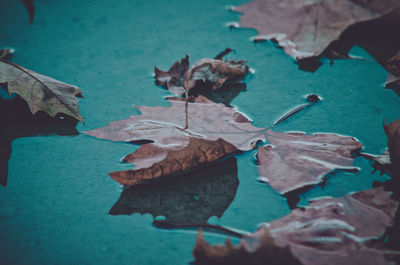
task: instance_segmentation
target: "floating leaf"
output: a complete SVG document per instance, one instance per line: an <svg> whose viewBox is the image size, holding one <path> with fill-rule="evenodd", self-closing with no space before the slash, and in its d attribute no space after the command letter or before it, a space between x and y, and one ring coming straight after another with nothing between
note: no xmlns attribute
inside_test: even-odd
<svg viewBox="0 0 400 265"><path fill-rule="evenodd" d="M167 181L163 181L150 185L140 185L129 187L124 189L120 197L110 210L110 215L119 215L124 214L129 215L135 213L143 214L148 213L152 214L154 218L158 216L164 216L167 223L172 224L189 223L193 222L204 223L212 216L221 217L234 199L239 182L237 175L237 163L235 158L231 158L226 160Z"/></svg>
<svg viewBox="0 0 400 265"><path fill-rule="evenodd" d="M124 158L123 161L135 164L135 168L131 170L112 172L108 174L122 185L133 185L147 183L160 180L160 179L182 174L210 163L215 162L237 151L234 146L221 139L214 141L210 141L197 138L189 138L189 142L187 146L161 146L153 144L146 144L141 146L138 150Z"/></svg>
<svg viewBox="0 0 400 265"><path fill-rule="evenodd" d="M334 0L324 1L291 0L277 1L253 0L253 1L234 8L234 10L244 13L240 19L240 25L244 27L256 28L259 35L258 39L271 39L277 41L287 54L298 60L303 60L306 62L308 58L321 56L323 53L330 52L343 32L351 27L361 22L368 21L379 17L399 7L400 3L396 0L382 1L377 0L367 1ZM339 51L339 55L343 54Z"/></svg>
<svg viewBox="0 0 400 265"><path fill-rule="evenodd" d="M27 102L32 113L34 114L39 111L43 111L53 117L60 113L68 115L82 122L83 118L79 112L78 107L78 102L77 97L82 97L81 91L78 87L67 84L41 74L31 71L11 62L0 60L0 83L3 83L6 90L9 94L16 93Z"/></svg>
<svg viewBox="0 0 400 265"><path fill-rule="evenodd" d="M310 202L309 206L296 209L286 216L263 226L250 236L245 236L236 248L228 238L225 246L210 246L199 233L193 253L196 264L291 264L314 265L327 264L331 265L354 264L372 265L379 264L394 264L385 257L389 252L384 247L373 240L382 236L388 227L392 226L398 204L390 198L390 193L384 191L381 187L338 198L323 199Z"/></svg>
<svg viewBox="0 0 400 265"><path fill-rule="evenodd" d="M183 129L185 125L185 102L180 100L169 100L172 106L168 107L152 107L142 106L136 107L141 111L141 115L131 117L125 120L110 122L109 126L85 132L87 134L101 139L105 139L113 141L137 142L150 141L158 145L175 146L186 146L189 142L189 138L198 138L211 141L215 141L220 138L234 146L241 151L247 151L255 148L257 142L264 140L265 129L254 127L244 115L232 108L227 107L222 104L213 103L203 97L199 96L194 103L189 103L189 113L190 125L188 129Z"/></svg>
<svg viewBox="0 0 400 265"><path fill-rule="evenodd" d="M279 133L268 129L267 136L270 145L258 148L257 156L259 164L259 173L262 181L269 183L278 193L285 194L295 191L314 184L320 183L326 174L336 169L340 169L352 171L358 170L353 165L352 153L360 150L363 146L359 141L352 137L336 135L337 134L320 134L306 135L302 133Z"/></svg>
<svg viewBox="0 0 400 265"><path fill-rule="evenodd" d="M187 54L181 61L177 61L172 65L168 71L163 71L159 69L155 66L154 71L157 85L160 85L168 89L172 93L178 95L182 95L185 93L183 87L184 74L189 68L189 57Z"/></svg>
<svg viewBox="0 0 400 265"><path fill-rule="evenodd" d="M215 59L206 58L198 61L189 68L189 59L188 55L180 61L176 61L170 68L168 71L159 70L156 66L154 69L156 81L156 84L165 87L172 93L176 95L185 95L185 90L191 90L190 94L194 94L196 95L205 91L218 89L222 87L226 82L237 81L243 78L248 73L249 69L245 61L233 60L222 60L224 56L230 53L232 49L228 48L217 55Z"/></svg>

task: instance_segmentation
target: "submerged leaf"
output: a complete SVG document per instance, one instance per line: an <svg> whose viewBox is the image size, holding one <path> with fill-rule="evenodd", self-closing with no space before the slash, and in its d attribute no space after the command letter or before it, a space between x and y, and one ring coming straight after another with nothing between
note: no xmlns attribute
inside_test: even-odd
<svg viewBox="0 0 400 265"><path fill-rule="evenodd" d="M78 87L64 83L52 78L32 71L10 62L2 60L0 60L0 83L6 84L5 89L9 94L16 93L27 102L33 115L39 111L43 111L53 117L60 113L68 115L78 120L83 122L83 118L79 112L78 107L78 102L77 97L82 97L81 91Z"/></svg>
<svg viewBox="0 0 400 265"><path fill-rule="evenodd" d="M359 141L352 137L336 135L337 134L320 134L306 135L302 133L280 133L269 130L267 133L267 138L271 145L258 148L257 156L259 164L259 172L261 181L267 182L278 192L282 194L286 194L321 182L326 174L336 169L340 169L352 171L358 170L353 165L352 153L360 150L363 146Z"/></svg>
<svg viewBox="0 0 400 265"><path fill-rule="evenodd" d="M143 214L148 213L152 214L154 218L158 216L165 216L165 221L169 224L178 224L195 222L198 223L206 223L211 216L221 217L234 199L239 182L237 175L237 163L235 158L231 158L226 160L189 173L168 181L163 181L150 185L140 185L129 187L124 189L119 199L113 206L110 211L111 215L131 214L138 213Z"/></svg>
<svg viewBox="0 0 400 265"><path fill-rule="evenodd" d="M287 258L294 257L293 264L314 265L324 264L329 265L356 264L370 265L381 264L394 264L386 258L386 249L381 246L373 244L373 240L382 236L388 227L392 226L398 204L390 198L390 193L384 191L381 187L338 198L322 199L311 202L309 206L302 208L298 208L286 216L263 226L253 234L242 239L238 246L234 246L228 238L225 246L210 246L199 233L193 253L196 264L234 264L234 260L247 260L246 264L292 264L285 261ZM283 255L284 261L281 260Z"/></svg>

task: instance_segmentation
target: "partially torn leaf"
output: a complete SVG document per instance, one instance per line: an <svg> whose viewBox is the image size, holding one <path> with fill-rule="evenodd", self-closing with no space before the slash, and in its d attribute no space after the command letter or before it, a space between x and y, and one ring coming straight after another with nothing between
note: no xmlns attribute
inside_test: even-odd
<svg viewBox="0 0 400 265"><path fill-rule="evenodd" d="M111 215L131 214L138 213L143 214L148 213L152 214L155 219L158 216L165 216L165 221L169 224L176 224L196 222L201 223L206 223L211 216L221 217L234 199L239 182L237 175L237 163L235 158L231 158L226 160L167 181L163 181L149 185L138 185L130 187L124 189L120 197L110 210Z"/></svg>
<svg viewBox="0 0 400 265"><path fill-rule="evenodd" d="M321 56L328 49L332 48L331 45L334 41L338 40L342 32L351 26L363 21L371 20L389 12L394 9L400 7L399 1L395 0L382 1L376 0L369 1L359 0L355 1L347 0L330 0L326 1L318 0L312 1L300 0L267 1L263 0L253 0L253 1L234 8L234 10L244 13L240 20L240 26L251 28L256 28L261 38L275 40L285 51L289 55L298 60Z"/></svg>
<svg viewBox="0 0 400 265"><path fill-rule="evenodd" d="M168 71L163 71L159 69L155 66L154 71L157 85L160 85L168 89L172 93L178 95L182 95L185 93L183 87L183 81L185 72L189 69L189 57L188 55L180 61L177 61L172 65Z"/></svg>
<svg viewBox="0 0 400 265"><path fill-rule="evenodd" d="M211 246L199 234L193 253L196 264L233 264L228 261L248 259L246 264L292 264L288 262L279 262L293 256L298 261L293 261L293 264L311 265L327 264L331 265L354 264L372 265L379 264L394 264L386 258L387 249L373 240L381 237L392 224L399 203L390 198L390 193L385 191L381 187L338 198L324 199L312 201L308 207L298 208L286 216L263 226L252 235L244 237L236 248L228 238L226 246Z"/></svg>
<svg viewBox="0 0 400 265"><path fill-rule="evenodd" d="M306 135L302 133L281 133L268 130L267 137L270 145L258 148L257 156L259 164L259 168L260 180L266 182L270 185L278 192L282 194L286 194L321 182L326 174L336 169L352 171L358 171L353 165L353 158L352 153L360 150L363 146L356 138L332 134L320 134Z"/></svg>
<svg viewBox="0 0 400 265"><path fill-rule="evenodd" d="M265 129L254 127L251 123L244 115L232 108L227 107L222 104L213 103L207 100L200 100L205 97L198 96L195 103L189 103L189 115L190 125L188 129L183 129L185 126L185 102L178 100L169 100L172 106L168 107L156 107L138 106L137 108L141 111L141 115L131 117L125 120L110 122L109 126L85 132L85 134L113 141L138 142L151 141L158 145L163 145L177 148L188 146L190 138L197 138L211 141L215 141L220 138L234 146L239 150L243 151L247 151L255 148L257 142L264 140Z"/></svg>
<svg viewBox="0 0 400 265"><path fill-rule="evenodd" d="M237 151L235 147L229 143L221 139L214 141L209 141L204 139L194 138L189 138L189 142L187 146L164 146L160 146L153 144L147 144L143 145L136 151L126 156L122 161L134 164L135 168L131 170L113 172L108 174L114 179L122 185L134 185L158 181L164 178L182 174L210 163L215 162Z"/></svg>
<svg viewBox="0 0 400 265"><path fill-rule="evenodd" d="M168 71L159 70L156 66L154 69L156 81L156 84L165 87L172 93L176 95L185 95L185 89L189 91L189 94L197 94L209 88L213 90L221 88L226 83L239 81L248 73L249 69L246 61L238 60L223 60L224 56L232 51L232 49L229 48L217 55L215 59L207 58L199 60L189 68L189 59L188 55L180 61L176 61L170 68Z"/></svg>
<svg viewBox="0 0 400 265"><path fill-rule="evenodd" d="M83 118L79 112L78 107L78 102L77 97L82 97L81 91L78 87L64 83L50 77L31 71L11 62L0 60L0 83L4 83L6 91L11 95L12 93L16 93L27 102L33 115L39 111L44 111L52 117L54 117L59 113L63 113L83 122Z"/></svg>
<svg viewBox="0 0 400 265"><path fill-rule="evenodd" d="M237 81L241 79L248 73L249 69L246 61L238 60L229 60L225 61L213 59L205 58L200 60L190 67L188 71L185 73L184 86L186 90L190 90L200 83L201 85L209 83L214 91L215 90L220 88L227 82Z"/></svg>

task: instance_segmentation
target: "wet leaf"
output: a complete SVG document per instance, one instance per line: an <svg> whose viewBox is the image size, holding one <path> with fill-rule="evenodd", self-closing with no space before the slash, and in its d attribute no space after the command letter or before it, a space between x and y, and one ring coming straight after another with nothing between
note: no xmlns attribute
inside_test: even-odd
<svg viewBox="0 0 400 265"><path fill-rule="evenodd" d="M68 115L82 122L83 118L79 112L78 107L78 102L77 97L82 97L81 91L78 87L67 84L47 76L31 71L11 62L0 60L0 83L5 84L4 87L9 94L16 93L27 102L33 115L39 111L43 111L53 117L60 113Z"/></svg>
<svg viewBox="0 0 400 265"><path fill-rule="evenodd" d="M185 102L180 100L169 100L172 106L168 107L157 107L138 106L137 108L141 111L141 115L133 116L125 120L110 122L109 126L85 132L85 134L113 141L123 141L127 142L140 143L144 141L150 141L160 146L187 146L190 138L198 138L211 141L215 141L220 138L234 146L241 151L247 151L255 148L257 142L265 139L265 129L254 127L251 123L244 115L232 108L227 107L222 104L213 103L201 96L198 96L195 103L189 103L189 113L190 124L189 128L185 130Z"/></svg>
<svg viewBox="0 0 400 265"><path fill-rule="evenodd" d="M260 166L259 167L260 180L269 183L278 193L285 194L302 189L309 186L320 183L325 175L333 170L340 169L350 171L358 171L353 165L352 153L360 150L363 146L359 141L352 137L344 136L333 134L320 134L306 135L302 133L279 133L268 129L267 136L270 145L258 148L257 158Z"/></svg>
<svg viewBox="0 0 400 265"><path fill-rule="evenodd" d="M327 264L331 265L352 264L394 264L386 256L389 252L377 239L383 235L388 227L392 226L398 204L390 198L390 193L384 191L381 187L338 198L323 199L312 201L309 206L296 209L286 216L263 226L252 235L243 237L239 245L235 247L228 238L226 246L210 246L199 233L193 253L196 264L229 264L233 260L247 260L246 264L292 264L287 259L293 257L297 259L293 264L314 265Z"/></svg>
<svg viewBox="0 0 400 265"><path fill-rule="evenodd" d="M240 80L248 73L249 69L245 61L233 60L222 60L224 56L230 53L233 49L227 48L226 50L217 55L215 59L206 58L198 61L189 68L189 59L188 55L180 61L176 61L170 68L168 71L159 70L156 66L154 69L156 81L156 84L165 87L172 93L176 95L185 95L185 90L191 90L189 94L198 94L204 91L220 89L225 83L235 82Z"/></svg>
<svg viewBox="0 0 400 265"><path fill-rule="evenodd" d="M152 214L154 218L158 216L165 216L165 221L169 224L176 224L196 222L197 223L206 223L211 216L221 217L234 199L239 182L237 175L237 163L235 158L231 158L226 160L167 181L163 181L150 185L140 185L129 187L124 189L119 199L113 206L110 211L110 215L130 215L136 213L144 214L148 213Z"/></svg>
<svg viewBox="0 0 400 265"><path fill-rule="evenodd" d="M187 54L181 61L177 61L172 65L168 71L163 71L159 69L155 66L154 69L156 84L164 87L168 89L172 93L178 95L182 95L185 93L183 87L184 74L189 68L189 57Z"/></svg>
<svg viewBox="0 0 400 265"><path fill-rule="evenodd" d="M234 146L221 139L214 141L210 141L198 138L189 138L189 144L183 147L178 145L164 146L159 146L155 144L144 144L136 151L126 156L122 161L134 164L135 168L131 170L119 171L108 173L111 177L122 185L131 185L142 184L161 180L161 179L174 176L179 175L203 166L217 161L237 151Z"/></svg>
<svg viewBox="0 0 400 265"><path fill-rule="evenodd" d="M185 74L184 85L185 90L189 90L194 89L197 85L210 84L212 89L215 90L221 88L225 83L232 82L240 80L249 72L249 68L246 61L238 60L229 60L225 61L205 58L198 61L192 66L188 70Z"/></svg>
<svg viewBox="0 0 400 265"><path fill-rule="evenodd" d="M293 0L275 1L255 0L233 9L244 13L240 20L240 25L244 27L256 28L260 36L256 40L265 39L271 39L277 41L287 54L298 60L306 60L312 57L318 57L332 49L336 41L346 29L359 23L377 18L399 7L400 3L396 0L384 1L374 0L370 1L358 0L360 1L340 0L321 1ZM340 51L338 55L344 55Z"/></svg>

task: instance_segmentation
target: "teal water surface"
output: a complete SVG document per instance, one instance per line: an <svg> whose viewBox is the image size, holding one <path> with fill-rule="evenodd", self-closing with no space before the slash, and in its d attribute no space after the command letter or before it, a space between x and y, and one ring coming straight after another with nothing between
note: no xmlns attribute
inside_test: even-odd
<svg viewBox="0 0 400 265"><path fill-rule="evenodd" d="M109 121L124 119L139 112L135 105L170 105L163 97L170 93L154 85L152 74L154 65L166 70L175 61L189 54L192 63L204 57L212 57L229 46L237 51L229 58L246 59L255 72L246 78L247 89L230 103L251 118L255 126L266 127L294 106L304 103L304 96L311 93L321 95L323 101L285 121L277 127L277 131L332 132L356 137L365 145L364 152L381 153L386 147L386 137L382 128L382 119L395 120L400 112L399 98L391 91L383 88L386 71L357 46L351 53L363 56L367 60L338 60L331 66L327 62L315 73L301 71L289 56L270 42L254 44L249 40L257 31L249 29L228 29L225 24L231 21L237 21L240 15L229 10L227 6L243 4L244 0L167 1L163 0L145 1L118 0L63 1L35 0L36 16L33 24L29 26L26 12L20 1L2 0L0 11L0 46L11 46L17 50L12 62L82 88L84 97L80 102L80 110L87 123L76 126L80 132L106 126ZM81 134L77 136L43 136L19 138L13 141L7 188L0 188L0 264L188 264L191 260L197 230L164 230L152 226L153 217L149 214L115 215L107 214L122 192L121 186L107 175L108 172L126 169L133 166L120 163L121 158L139 147L134 145L105 141ZM285 199L266 184L258 182L257 166L254 162L255 150L236 156L239 182L234 199L221 218L211 217L209 222L252 232L262 223L282 217L290 211ZM356 174L340 172L328 180L324 188L318 186L302 195L302 203L319 196L339 196L352 192L370 188L373 180L385 180L388 176L371 175L372 169L370 163L358 157L355 163L361 170ZM226 236L209 232L206 237L211 243L223 243Z"/></svg>

